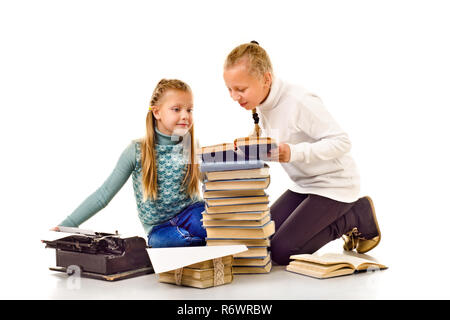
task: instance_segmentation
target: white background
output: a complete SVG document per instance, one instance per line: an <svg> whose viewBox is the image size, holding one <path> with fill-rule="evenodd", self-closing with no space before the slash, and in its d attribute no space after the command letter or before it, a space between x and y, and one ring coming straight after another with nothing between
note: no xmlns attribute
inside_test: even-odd
<svg viewBox="0 0 450 320"><path fill-rule="evenodd" d="M301 85L320 96L333 116L349 135L353 144L352 154L356 160L362 177L361 195L372 195L384 238L372 256L382 256L394 274L410 268L410 277L390 286L404 286L410 297L450 298L448 278L442 278L423 257L430 256L438 259L443 266L436 269L446 273L449 216L448 201L448 120L450 72L449 12L445 1L156 1L2 1L0 5L0 135L2 152L0 160L1 268L4 277L0 291L0 298L13 298L46 297L45 279L23 279L24 273L47 274L48 252L39 241L42 233L59 223L104 182L113 169L119 156L131 140L145 135L145 118L151 93L160 78L178 78L190 84L194 93L196 133L202 145L230 142L249 133L253 125L251 113L242 109L229 97L222 78L222 65L228 52L241 43L257 40L269 52L276 76ZM130 179L109 205L81 227L98 231L114 231L144 236L138 217ZM268 190L272 202L285 191L290 181L279 165L271 163L272 182Z"/></svg>

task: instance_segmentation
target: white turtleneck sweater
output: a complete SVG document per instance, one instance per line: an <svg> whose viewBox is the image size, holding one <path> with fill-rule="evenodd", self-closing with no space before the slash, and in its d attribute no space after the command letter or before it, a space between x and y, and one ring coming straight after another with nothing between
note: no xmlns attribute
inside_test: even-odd
<svg viewBox="0 0 450 320"><path fill-rule="evenodd" d="M334 120L325 108L320 98L301 87L284 82L274 77L269 95L266 99L257 109L261 121L261 125L267 135L273 138L279 143L285 143L289 145L291 152L291 158L288 163L280 163L294 183L289 189L294 192L308 194L315 194L343 202L352 202L358 199L360 183L358 170L354 161L350 154L351 143L347 135Z"/></svg>

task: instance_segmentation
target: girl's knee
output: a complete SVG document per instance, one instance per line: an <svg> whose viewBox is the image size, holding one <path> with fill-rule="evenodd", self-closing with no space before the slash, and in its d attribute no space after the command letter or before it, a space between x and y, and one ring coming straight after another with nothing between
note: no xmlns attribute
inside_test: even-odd
<svg viewBox="0 0 450 320"><path fill-rule="evenodd" d="M185 229L178 226L173 226L158 230L159 231L149 235L148 242L149 246L154 248L173 247L200 246L205 245L205 239L200 237L195 236L190 233Z"/></svg>
<svg viewBox="0 0 450 320"><path fill-rule="evenodd" d="M270 249L271 251L271 259L277 263L275 264L281 265L285 265L289 264L290 250L281 242L273 241L272 240Z"/></svg>

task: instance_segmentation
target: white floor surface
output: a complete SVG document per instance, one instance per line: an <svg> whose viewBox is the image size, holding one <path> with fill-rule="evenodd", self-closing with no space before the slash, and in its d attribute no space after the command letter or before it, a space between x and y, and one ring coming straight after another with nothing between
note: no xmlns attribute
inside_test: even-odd
<svg viewBox="0 0 450 320"><path fill-rule="evenodd" d="M153 274L112 282L84 278L70 277L63 273L48 270L55 262L55 253L53 249L40 250L39 254L21 254L17 251L9 256L17 258L16 264L10 263L10 270L2 270L3 275L8 274L2 281L2 290L0 290L0 298L5 299L169 299L191 299L196 300L211 299L215 300L244 299L265 299L274 300L283 299L287 300L294 299L447 299L450 295L447 290L449 280L447 275L442 275L438 272L425 272L421 264L410 264L403 254L389 255L384 252L381 245L373 250L379 262L387 264L390 269L322 280L287 272L283 266L274 266L270 274L258 275L235 275L232 283L212 288L200 289L179 286L158 282L157 275ZM338 239L324 247L318 252L341 252L342 240ZM372 259L375 255L362 255Z"/></svg>

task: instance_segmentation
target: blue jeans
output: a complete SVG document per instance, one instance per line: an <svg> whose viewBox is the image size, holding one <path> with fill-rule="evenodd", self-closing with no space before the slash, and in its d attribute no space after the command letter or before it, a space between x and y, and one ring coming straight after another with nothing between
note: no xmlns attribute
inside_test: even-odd
<svg viewBox="0 0 450 320"><path fill-rule="evenodd" d="M148 245L154 248L161 247L174 247L197 246L202 246L206 245L206 231L201 221L202 217L201 213L205 210L205 206L204 202L197 202L190 205L172 219L154 227L148 236Z"/></svg>

